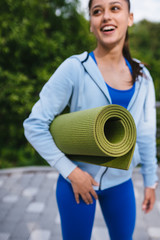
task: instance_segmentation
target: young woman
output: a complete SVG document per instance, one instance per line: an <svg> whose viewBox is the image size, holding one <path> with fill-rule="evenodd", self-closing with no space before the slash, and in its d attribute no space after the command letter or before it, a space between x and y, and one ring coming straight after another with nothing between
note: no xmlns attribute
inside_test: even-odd
<svg viewBox="0 0 160 240"><path fill-rule="evenodd" d="M141 171L143 176L145 189L144 194L144 200L142 206L143 210L147 213L152 209L155 201L155 184L157 180L156 170L157 166L156 155L156 125L155 96L153 82L149 73L145 66L138 61L131 58L128 46L128 35L127 30L133 23L133 15L130 11L130 4L129 0L89 0L90 28L97 40L97 47L93 52L72 56L65 61L60 66L43 88L41 92L39 101L35 104L29 117L24 123L25 133L26 137L43 158L46 159L51 166L57 169L60 174L57 184L57 200L61 221L63 240L90 240L93 226L96 204L96 200L99 201L106 224L108 228L111 240L131 240L134 232L136 214L134 190L131 178L134 167L141 161ZM64 155L56 146L49 131L49 126L55 117L62 112L68 104L71 112L107 105L113 103L121 105L128 109L134 118L137 129L137 142L135 151L131 165L128 171L102 167L95 165L79 162L73 162Z"/></svg>

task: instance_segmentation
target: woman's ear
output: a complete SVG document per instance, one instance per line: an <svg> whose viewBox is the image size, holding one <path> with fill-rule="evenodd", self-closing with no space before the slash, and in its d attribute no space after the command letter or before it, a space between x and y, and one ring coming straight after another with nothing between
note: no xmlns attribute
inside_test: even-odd
<svg viewBox="0 0 160 240"><path fill-rule="evenodd" d="M128 22L128 26L131 27L133 24L134 18L133 13L130 13L129 16Z"/></svg>

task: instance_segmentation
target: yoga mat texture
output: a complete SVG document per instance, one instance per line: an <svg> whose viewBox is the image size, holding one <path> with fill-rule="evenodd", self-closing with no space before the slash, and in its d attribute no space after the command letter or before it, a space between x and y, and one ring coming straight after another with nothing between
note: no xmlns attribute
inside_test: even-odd
<svg viewBox="0 0 160 240"><path fill-rule="evenodd" d="M132 160L136 141L136 127L133 118L129 112L124 108L118 105L110 105L69 113L63 114L56 117L51 124L50 131L55 142L58 148L64 153L72 160L76 161L85 162L98 165L120 169L128 170Z"/></svg>

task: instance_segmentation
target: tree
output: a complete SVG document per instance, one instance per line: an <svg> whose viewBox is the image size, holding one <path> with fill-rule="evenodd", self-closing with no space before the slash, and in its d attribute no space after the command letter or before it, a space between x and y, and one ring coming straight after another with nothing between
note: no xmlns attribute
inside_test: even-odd
<svg viewBox="0 0 160 240"><path fill-rule="evenodd" d="M159 79L160 75L160 49L159 45L160 33L160 23L154 23L144 20L143 20L133 26L130 30L130 41L132 56L137 58L141 60L143 62L147 64L153 78L156 90L156 94L157 100L160 100L160 83Z"/></svg>
<svg viewBox="0 0 160 240"><path fill-rule="evenodd" d="M93 37L89 32L89 22L84 18L83 14L77 12L79 0L15 0L4 0L0 2L0 88L0 131L1 135L0 142L0 167L17 165L25 165L42 163L42 160L29 145L23 135L23 122L30 112L33 105L38 99L38 95L42 87L62 61L71 55L80 53L86 50L90 51L94 49L95 41ZM137 58L149 64L151 68L151 73L155 82L157 99L160 99L160 85L159 81L160 71L160 50L159 46L160 32L160 23L151 23L147 21L143 21L134 25L130 32L130 39L132 56Z"/></svg>
<svg viewBox="0 0 160 240"><path fill-rule="evenodd" d="M38 93L44 84L63 60L73 54L82 52L82 51L91 49L93 41L88 31L89 27L87 20L80 14L76 10L79 4L78 0L68 1L70 0L56 0L52 1L48 0L4 0L0 2L0 67L0 105L1 109L0 114L0 129L1 135L0 142L1 160L5 166L5 161L9 160L16 163L25 159L29 159L30 155L34 155L33 151L29 147L23 135L23 130L22 123L29 113L31 108L38 98Z"/></svg>

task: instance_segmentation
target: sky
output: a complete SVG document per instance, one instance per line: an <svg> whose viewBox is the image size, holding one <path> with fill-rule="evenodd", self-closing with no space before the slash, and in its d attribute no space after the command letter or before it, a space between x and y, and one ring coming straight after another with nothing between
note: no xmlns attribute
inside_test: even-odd
<svg viewBox="0 0 160 240"><path fill-rule="evenodd" d="M156 22L160 22L160 0L131 0L131 5L132 11L134 14L134 22L137 22L143 19L146 19L150 21ZM85 13L88 18L88 0L80 0L82 9Z"/></svg>

